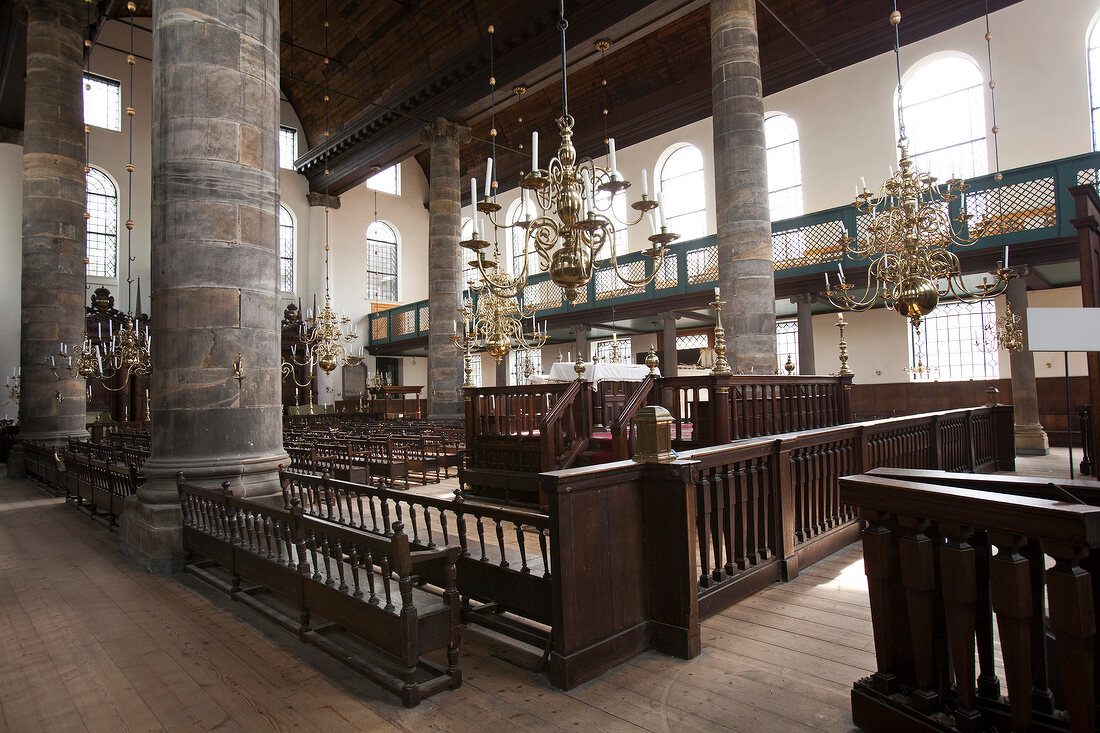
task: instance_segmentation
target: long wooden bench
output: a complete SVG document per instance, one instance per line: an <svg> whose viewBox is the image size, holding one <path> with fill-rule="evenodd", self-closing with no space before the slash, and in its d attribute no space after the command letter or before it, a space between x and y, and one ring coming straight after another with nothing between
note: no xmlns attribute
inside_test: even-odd
<svg viewBox="0 0 1100 733"><path fill-rule="evenodd" d="M285 509L233 496L229 481L218 491L186 484L181 473L177 483L183 516L185 550L208 559L206 563L189 563L187 569L228 593L399 696L407 707L416 706L424 695L461 685L461 670L458 663L460 600L455 584L455 564L461 549L455 546L413 552L401 521L392 523L387 536L305 515L299 503ZM421 570L430 566L444 569L440 595L417 588ZM445 667L432 661L426 655L446 652ZM214 564L228 572L219 576Z"/></svg>
<svg viewBox="0 0 1100 733"><path fill-rule="evenodd" d="M100 460L82 453L66 450L64 454L64 463L66 470L66 497L78 507L88 510L91 516L103 519L111 529L117 529L118 519L122 514L126 499L134 494L144 482L144 478L134 466Z"/></svg>

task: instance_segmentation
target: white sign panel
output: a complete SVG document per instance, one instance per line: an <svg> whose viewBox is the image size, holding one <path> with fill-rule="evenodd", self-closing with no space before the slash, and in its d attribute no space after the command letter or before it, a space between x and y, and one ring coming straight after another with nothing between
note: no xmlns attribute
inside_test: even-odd
<svg viewBox="0 0 1100 733"><path fill-rule="evenodd" d="M1027 308L1027 326L1028 346L1030 351L1070 351L1077 352L1100 351L1100 308Z"/></svg>

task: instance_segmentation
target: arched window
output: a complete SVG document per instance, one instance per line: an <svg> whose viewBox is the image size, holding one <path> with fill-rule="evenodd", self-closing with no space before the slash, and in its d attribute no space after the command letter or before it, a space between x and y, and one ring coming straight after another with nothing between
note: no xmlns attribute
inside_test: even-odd
<svg viewBox="0 0 1100 733"><path fill-rule="evenodd" d="M667 229L680 235L681 240L697 239L706 235L706 195L703 166L703 155L694 145L685 144L674 150L665 160L660 169L659 188L663 196L665 218Z"/></svg>
<svg viewBox="0 0 1100 733"><path fill-rule="evenodd" d="M903 112L909 144L909 153L919 168L944 182L953 175L966 178L987 174L988 170L982 73L974 62L962 56L945 56L923 65L903 83Z"/></svg>
<svg viewBox="0 0 1100 733"><path fill-rule="evenodd" d="M481 281L481 277L477 267L468 264L476 259L476 253L464 248L460 248L460 255L462 263L462 278L460 284L460 290L464 290L468 288L471 281L476 285ZM467 241L472 237L473 229L473 221L469 218L463 218L461 228L460 241Z"/></svg>
<svg viewBox="0 0 1100 733"><path fill-rule="evenodd" d="M616 258L629 252L628 228L625 222L629 221L627 211L627 196L622 191L612 199L609 191L597 191L594 198L596 210L610 221L614 230L614 245ZM600 254L600 259L610 259L611 253L609 241ZM631 213L637 216L637 212L631 211Z"/></svg>
<svg viewBox="0 0 1100 733"><path fill-rule="evenodd" d="M117 275L118 193L113 181L101 171L95 168L89 168L86 177L87 212L91 216L86 220L87 234L87 274L94 277L113 278Z"/></svg>
<svg viewBox="0 0 1100 733"><path fill-rule="evenodd" d="M1100 150L1100 17L1094 22L1088 37L1088 59L1087 66L1089 85L1093 150Z"/></svg>
<svg viewBox="0 0 1100 733"><path fill-rule="evenodd" d="M292 216L286 206L280 205L279 210L279 261L280 265L279 290L283 292L293 292L295 283L294 276L295 242L295 224Z"/></svg>
<svg viewBox="0 0 1100 733"><path fill-rule="evenodd" d="M765 119L764 126L766 145L770 214L772 221L785 219L801 215L803 210L801 169L798 128L794 120L786 114L776 114Z"/></svg>
<svg viewBox="0 0 1100 733"><path fill-rule="evenodd" d="M394 302L398 301L397 272L398 268L397 251L398 240L396 231L385 222L375 221L368 226L366 234L367 254L367 278L366 297L371 300L376 300Z"/></svg>
<svg viewBox="0 0 1100 733"><path fill-rule="evenodd" d="M527 233L526 229L522 227L513 227L508 229L509 244L511 260L512 274L517 275L522 271L524 246ZM521 221L529 221L537 216L535 203L522 198L516 200L509 208L506 222L511 225ZM528 246L527 258L528 276L538 273L537 258L533 244Z"/></svg>

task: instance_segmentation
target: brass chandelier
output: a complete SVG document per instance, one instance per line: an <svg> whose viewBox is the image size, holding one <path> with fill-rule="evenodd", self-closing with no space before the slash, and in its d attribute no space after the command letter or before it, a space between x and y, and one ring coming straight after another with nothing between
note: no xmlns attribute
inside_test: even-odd
<svg viewBox="0 0 1100 733"><path fill-rule="evenodd" d="M642 253L654 260L649 275L630 277L619 268L615 251L614 198L632 185L618 176L614 139L608 138L608 165L604 168L588 157L578 159L572 140L575 121L568 111L568 99L564 5L563 0L559 4L559 28L561 37L562 65L563 115L557 120L560 137L557 153L543 169L539 164L537 131L531 134L531 170L520 182L524 212L532 201L538 210L534 219L505 224L494 217L502 208L491 196L492 158L488 160L485 197L478 201L476 179L472 179L471 202L497 228L521 228L525 230L521 265L518 272L508 276L497 263L485 257L482 251L491 245L478 230L478 217L474 216L474 233L460 245L476 254L472 263L481 275L485 287L499 297L514 298L526 285L532 259L537 256L539 270L548 272L552 281L563 289L566 301L575 302L593 275L595 264L607 246L613 272L620 281L631 287L641 287L653 281L660 270L668 244L679 237L667 231L662 215L658 232L657 221L651 220L653 231L649 239L653 246ZM660 205L660 197L650 199L643 183L642 197L631 205L638 214L636 219L619 223L634 226ZM597 206L596 192L606 193Z"/></svg>
<svg viewBox="0 0 1100 733"><path fill-rule="evenodd" d="M895 31L895 55L898 72L899 166L883 184L876 196L862 184L852 205L862 214L871 216L866 237L858 241L845 232L839 241L848 257L858 260L868 259L867 284L862 294L853 293L855 286L848 283L840 264L838 283L834 286L827 273L825 295L835 307L852 311L867 310L881 301L907 318L918 331L922 318L934 310L941 299L949 295L966 302L977 302L1000 294L1014 275L1008 267L1008 250L990 274L994 275L971 288L963 279L959 258L949 247L970 247L999 224L997 218L984 216L972 224L973 215L967 213L965 194L970 186L955 175L939 186L935 177L921 171L909 156L901 99L900 50L897 27L901 19L896 4L889 20ZM951 203L959 200L959 213L952 217L949 212Z"/></svg>
<svg viewBox="0 0 1100 733"><path fill-rule="evenodd" d="M470 301L465 301L459 311L463 320L463 330L459 334L455 320L452 341L464 354L469 369L468 361L474 350L484 350L500 363L506 354L513 349L520 350L538 349L544 345L549 334L545 323L539 328L534 319L534 309L526 310L516 295L501 295L485 286L475 292L476 306L472 307ZM467 386L473 386L470 382L470 372L467 370ZM525 330L524 322L531 326Z"/></svg>

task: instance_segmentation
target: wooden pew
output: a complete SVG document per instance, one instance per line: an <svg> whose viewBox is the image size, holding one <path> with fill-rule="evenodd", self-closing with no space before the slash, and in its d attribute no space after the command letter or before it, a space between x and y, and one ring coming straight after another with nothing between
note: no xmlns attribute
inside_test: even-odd
<svg viewBox="0 0 1100 733"><path fill-rule="evenodd" d="M455 566L460 550L457 546L413 552L401 521L391 524L389 537L305 515L296 502L287 510L233 496L229 481L218 491L186 484L181 473L177 483L182 508L185 550L204 556L229 572L227 578L217 574L210 564L189 563L188 570L230 593L234 597L401 697L405 706L416 706L424 695L462 684L458 661L460 599L455 586ZM417 588L419 569L437 563L447 570L440 596ZM429 661L425 655L445 650L446 668ZM339 637L346 632L355 639Z"/></svg>

